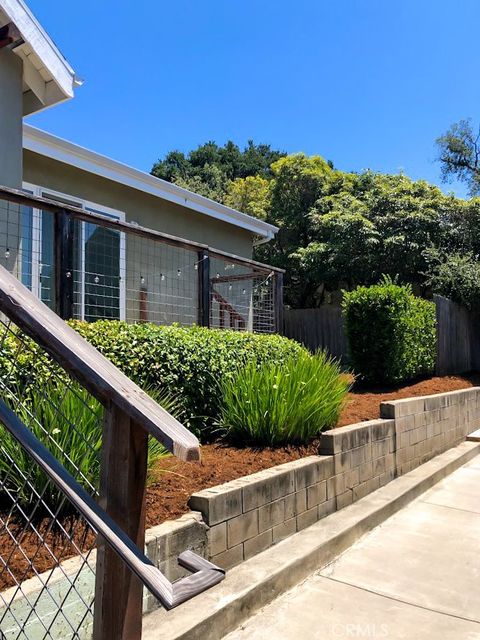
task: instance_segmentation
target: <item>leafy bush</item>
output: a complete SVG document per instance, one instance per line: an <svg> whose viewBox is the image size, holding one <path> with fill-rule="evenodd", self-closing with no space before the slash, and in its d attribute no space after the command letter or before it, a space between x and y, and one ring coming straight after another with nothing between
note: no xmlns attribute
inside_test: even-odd
<svg viewBox="0 0 480 640"><path fill-rule="evenodd" d="M226 378L222 385L223 397L219 425L229 440L236 443L274 446L291 443L307 443L319 434L321 430L335 425L349 389L349 379L341 373L338 365L323 353L311 356L305 352L288 359L281 364L267 363L260 366L251 363L231 378Z"/></svg>
<svg viewBox="0 0 480 640"><path fill-rule="evenodd" d="M214 423L219 414L220 402L219 383L234 375L236 371L251 362L258 364L269 362L280 364L287 359L307 352L298 343L276 335L260 335L251 333L191 327L185 328L177 326L162 327L151 324L128 324L124 322L106 320L93 323L70 321L71 326L75 329L142 388L162 389L180 399L184 410L183 423L203 439L210 437ZM14 337L10 337L4 344L0 357L0 375L2 379L25 378L24 382L31 378L42 381L52 377L50 370L35 345L15 357L24 375L11 363L18 346Z"/></svg>
<svg viewBox="0 0 480 640"><path fill-rule="evenodd" d="M47 387L31 389L19 396L18 390L3 393L3 399L46 447L63 465L72 476L90 493L97 491L99 484L101 442L102 438L103 407L81 387L50 383ZM29 512L41 496L45 506L35 508L35 516L40 518L46 515L45 510L62 515L67 514L71 506L62 493L9 433L5 430L1 437L0 482L5 491L16 496L19 504ZM177 400L165 394L152 393L154 399L176 417L181 417ZM167 453L163 445L153 438L149 438L149 468L162 456ZM19 404L14 397L23 397Z"/></svg>
<svg viewBox="0 0 480 640"><path fill-rule="evenodd" d="M427 282L434 292L444 296L464 306L468 309L474 311L480 311L480 263L472 254L453 254L446 256L430 253L432 261Z"/></svg>
<svg viewBox="0 0 480 640"><path fill-rule="evenodd" d="M436 326L435 305L431 302L415 297L410 285L398 286L387 278L381 284L369 287L359 287L351 292L345 292L343 304L343 308L351 360L354 371L366 381L373 383L393 383L432 373L435 367L436 353Z"/></svg>

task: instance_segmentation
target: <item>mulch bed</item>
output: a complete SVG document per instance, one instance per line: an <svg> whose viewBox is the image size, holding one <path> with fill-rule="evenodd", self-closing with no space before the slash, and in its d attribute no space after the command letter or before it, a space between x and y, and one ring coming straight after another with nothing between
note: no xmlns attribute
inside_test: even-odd
<svg viewBox="0 0 480 640"><path fill-rule="evenodd" d="M305 447L289 447L274 449L237 448L213 444L202 446L202 461L198 463L185 463L171 457L160 460L152 473L147 493L147 527L151 527L170 519L174 519L188 511L187 500L192 493L277 465L318 453L318 440ZM434 377L410 384L387 388L356 388L349 394L348 401L339 421L338 427L379 417L379 403L383 401L446 392L480 385L480 373L457 376ZM4 559L12 553L8 568L16 578L22 580L33 575L23 554L12 546L11 538L2 526L0 533L0 552ZM29 558L34 558L35 571L40 572L52 567L52 557L45 547L38 549L38 537L32 533L23 532L21 542L23 553ZM65 559L76 554L70 545L64 548L65 538L48 530L48 523L40 523L40 527L51 550L58 559ZM94 542L91 533L85 541L83 530L77 528L75 537L78 547L88 548ZM15 580L4 569L0 567L0 590L13 585Z"/></svg>

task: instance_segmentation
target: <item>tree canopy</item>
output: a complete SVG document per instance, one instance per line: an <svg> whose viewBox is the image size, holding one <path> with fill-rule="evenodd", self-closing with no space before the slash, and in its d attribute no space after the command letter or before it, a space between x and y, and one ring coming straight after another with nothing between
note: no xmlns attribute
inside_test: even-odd
<svg viewBox="0 0 480 640"><path fill-rule="evenodd" d="M228 141L224 146L220 146L211 140L186 154L177 150L169 152L163 160L158 160L154 165L151 172L154 176L177 184L195 192L218 201L223 202L228 191L230 182L252 176L266 178L271 177L271 164L286 154L282 151L274 150L268 144L256 144L250 139L246 146L242 149L232 141Z"/></svg>
<svg viewBox="0 0 480 640"><path fill-rule="evenodd" d="M174 151L154 166L155 175L169 179L251 215L261 218L279 227L275 240L257 247L255 258L286 269L285 284L285 303L295 307L314 307L331 300L339 290L377 283L384 274L394 278L399 283L410 283L416 292L425 295L437 291L473 308L475 295L480 291L480 197L464 200L445 194L437 187L422 180L415 181L402 174L391 175L367 171L356 173L340 171L319 155L307 156L302 153L286 155L265 145L255 145L251 140L243 151L231 142L222 147L210 142L185 155Z"/></svg>

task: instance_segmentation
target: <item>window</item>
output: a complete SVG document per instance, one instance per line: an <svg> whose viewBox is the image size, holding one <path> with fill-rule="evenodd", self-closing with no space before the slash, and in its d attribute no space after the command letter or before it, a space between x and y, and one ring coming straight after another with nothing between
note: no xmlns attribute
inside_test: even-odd
<svg viewBox="0 0 480 640"><path fill-rule="evenodd" d="M125 319L125 234L118 231L90 223L76 220L74 226L74 253L73 257L74 271L72 275L74 282L74 318L91 321L102 318L113 319ZM38 295L52 309L55 304L54 215L49 212L22 206L22 282ZM125 220L124 213L99 205L35 186L26 184L24 191L66 204L82 208L90 212L115 219Z"/></svg>

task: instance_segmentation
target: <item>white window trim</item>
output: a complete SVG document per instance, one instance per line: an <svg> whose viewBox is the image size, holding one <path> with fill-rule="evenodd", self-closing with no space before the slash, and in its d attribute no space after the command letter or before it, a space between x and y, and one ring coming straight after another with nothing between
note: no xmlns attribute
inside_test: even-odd
<svg viewBox="0 0 480 640"><path fill-rule="evenodd" d="M27 182L23 182L23 188L31 192L36 196L48 198L49 195L70 201L84 210L93 209L99 213L125 222L126 217L124 212L87 200ZM126 316L126 233L120 232L120 250L119 265L120 285L119 289L120 295L119 306L120 320L125 320ZM33 208L32 231L32 256L41 255L41 222L40 209ZM85 316L85 253L84 249L85 243L85 222L81 224L81 244L82 248L81 259L81 317L82 321ZM40 291L40 279L39 264L34 264L32 259L32 290L38 295Z"/></svg>

